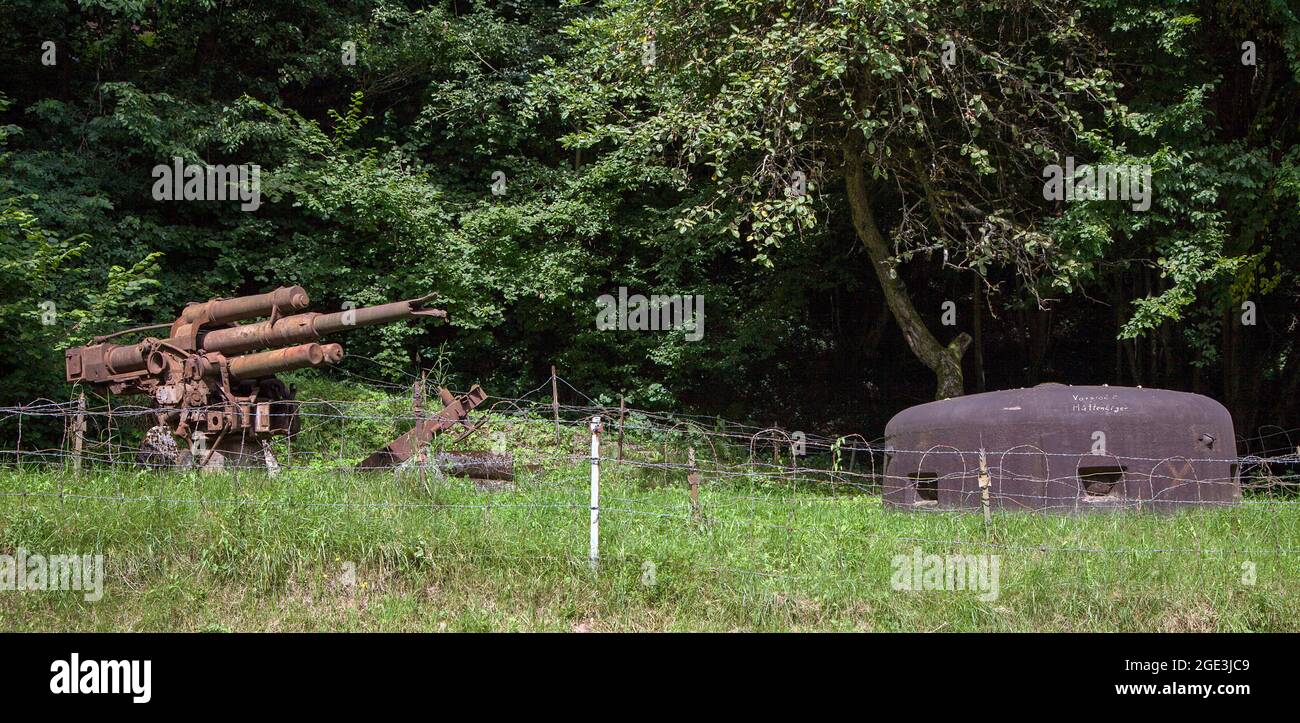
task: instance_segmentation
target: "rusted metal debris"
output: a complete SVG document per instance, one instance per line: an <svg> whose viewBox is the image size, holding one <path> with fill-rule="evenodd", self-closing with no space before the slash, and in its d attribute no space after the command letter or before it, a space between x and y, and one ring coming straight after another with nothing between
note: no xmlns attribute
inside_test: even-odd
<svg viewBox="0 0 1300 723"><path fill-rule="evenodd" d="M476 384L466 394L458 396L441 387L437 390L444 407L431 418L418 420L411 430L368 457L357 466L358 471L389 469L420 463L419 452L439 434L458 426L464 430L456 439L462 439L480 428L469 421L469 413L486 400L486 393ZM487 482L514 482L514 455L485 452L438 452L433 456L432 465L441 472L454 476L470 478L482 487L500 487L500 485L486 485Z"/></svg>
<svg viewBox="0 0 1300 723"><path fill-rule="evenodd" d="M437 389L444 408L431 417L418 420L411 430L391 442L383 448L373 453L357 466L359 470L392 468L400 465L410 459L437 434L458 425L464 428L466 436L478 429L469 422L469 413L486 399L486 393L476 384L464 395L456 396L444 388Z"/></svg>
<svg viewBox="0 0 1300 723"><path fill-rule="evenodd" d="M187 461L206 469L235 463L276 466L266 443L271 437L297 432L299 411L294 392L274 375L280 372L339 362L344 349L337 343L316 343L320 337L360 327L416 318L446 318L446 311L425 306L431 296L331 313L302 312L310 302L303 287L291 286L260 294L188 304L173 322L128 330L94 339L94 343L65 350L66 380L84 383L114 394L151 396L157 409L158 426L151 430L143 455L152 464ZM422 440L457 423L469 427L467 413L487 396L477 385L468 395L457 399L443 389L444 410L418 427ZM166 338L149 337L135 344L118 344L107 341L127 333L165 327L169 330ZM189 450L179 452L163 438L169 433L189 441ZM265 320L253 323L235 323L266 316ZM402 437L391 452L402 452Z"/></svg>
<svg viewBox="0 0 1300 723"><path fill-rule="evenodd" d="M887 456L884 503L906 509L980 509L985 491L993 508L1077 511L1123 508L1152 509L1237 503L1242 499L1231 415L1221 404L1207 397L1175 391L1121 387L1044 384L1032 388L976 394L915 406L896 415L886 426ZM987 461L987 489L981 490L981 449Z"/></svg>

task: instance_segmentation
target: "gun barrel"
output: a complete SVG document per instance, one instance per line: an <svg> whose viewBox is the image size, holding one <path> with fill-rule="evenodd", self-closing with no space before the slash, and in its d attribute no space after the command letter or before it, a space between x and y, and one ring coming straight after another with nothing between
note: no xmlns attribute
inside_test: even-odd
<svg viewBox="0 0 1300 723"><path fill-rule="evenodd" d="M209 301L189 304L184 308L178 321L183 324L202 323L216 324L226 323L275 314L283 315L302 310L309 305L309 298L306 291L300 285L290 287L280 287L271 292L224 299L213 299Z"/></svg>
<svg viewBox="0 0 1300 723"><path fill-rule="evenodd" d="M408 300L357 309L324 314L315 318L314 327L318 334L324 335L347 330L354 327L386 323L414 316L436 316L445 317L445 312L435 309L423 309L418 300Z"/></svg>
<svg viewBox="0 0 1300 723"><path fill-rule="evenodd" d="M332 363L341 359L343 355L341 346L337 344L324 344L311 343L286 348L250 354L233 358L229 360L229 370L232 377L242 380L255 379L270 376L280 372L309 367L316 367L328 362Z"/></svg>

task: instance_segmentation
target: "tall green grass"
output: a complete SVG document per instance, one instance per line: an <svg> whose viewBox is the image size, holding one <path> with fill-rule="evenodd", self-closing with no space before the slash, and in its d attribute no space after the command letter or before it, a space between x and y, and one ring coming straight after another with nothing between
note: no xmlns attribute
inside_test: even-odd
<svg viewBox="0 0 1300 723"><path fill-rule="evenodd" d="M588 566L588 466L580 461L552 462L521 472L514 490L482 492L469 481L431 475L424 485L411 473L345 474L307 463L272 477L260 472L207 473L90 468L77 477L55 469L0 470L0 552L103 553L106 567L104 597L88 603L79 592L0 592L0 629L11 630L1194 630L1296 630L1300 612L1300 507L1261 503L1167 514L1132 513L1083 515L995 514L991 527L973 514L896 512L882 508L878 496L797 490L764 478L706 480L701 490L701 517L694 517L682 474L608 462L602 468L601 560L595 573ZM892 560L919 547L924 554L999 554L999 596L990 602L966 591L898 592L891 587Z"/></svg>

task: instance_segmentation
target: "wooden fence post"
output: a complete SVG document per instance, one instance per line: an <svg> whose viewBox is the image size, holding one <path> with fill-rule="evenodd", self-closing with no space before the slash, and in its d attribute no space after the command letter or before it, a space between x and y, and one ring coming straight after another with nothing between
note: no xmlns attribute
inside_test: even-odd
<svg viewBox="0 0 1300 723"><path fill-rule="evenodd" d="M623 458L623 441L624 427L625 405L624 395L620 393L620 406L618 428L617 451L617 460L621 462Z"/></svg>
<svg viewBox="0 0 1300 723"><path fill-rule="evenodd" d="M82 454L84 442L84 433L86 428L85 417L85 412L86 408L84 391L79 394L76 415L73 424L73 430L74 434L73 445L74 452L73 459L74 474L80 475L82 463Z"/></svg>
<svg viewBox="0 0 1300 723"><path fill-rule="evenodd" d="M557 441L560 437L560 431L559 408L556 367L551 364L551 376L552 398L553 416Z"/></svg>
<svg viewBox="0 0 1300 723"><path fill-rule="evenodd" d="M702 515L699 502L699 487L701 480L699 475L696 470L695 451L693 447L688 447L688 465L689 469L688 478L689 491L691 503L693 519L699 523L702 519Z"/></svg>
<svg viewBox="0 0 1300 723"><path fill-rule="evenodd" d="M110 467L114 464L114 441L112 411L112 394L110 391L106 396L106 433L108 444L107 451Z"/></svg>
<svg viewBox="0 0 1300 723"><path fill-rule="evenodd" d="M417 459L418 477L421 487L430 492L426 478L427 446L422 437L422 417L426 372L422 370L420 377L416 382L413 391L413 407L415 418L414 430L416 443L419 445Z"/></svg>

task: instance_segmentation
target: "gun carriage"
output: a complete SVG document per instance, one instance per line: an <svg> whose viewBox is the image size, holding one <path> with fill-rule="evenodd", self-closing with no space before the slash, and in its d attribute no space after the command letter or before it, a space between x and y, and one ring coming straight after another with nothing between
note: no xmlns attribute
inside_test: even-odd
<svg viewBox="0 0 1300 723"><path fill-rule="evenodd" d="M426 306L431 296L330 313L306 312L310 298L301 286L291 286L260 294L189 303L171 323L134 328L95 338L91 344L65 350L66 380L72 383L86 383L103 392L150 397L156 410L157 425L150 430L140 452L140 460L155 465L189 464L210 469L232 464L277 466L268 443L275 436L295 434L299 427L297 392L278 378L278 373L340 362L344 353L340 343L319 343L320 338L361 327L395 322L406 319L446 318L446 311ZM440 388L444 409L366 460L363 468L391 467L403 463L438 432L459 424L473 431L467 415L487 397L477 385L461 397ZM133 344L110 342L123 335L167 327L167 337L149 337ZM176 446L175 436L187 442L185 450ZM239 323L264 317L263 321Z"/></svg>

